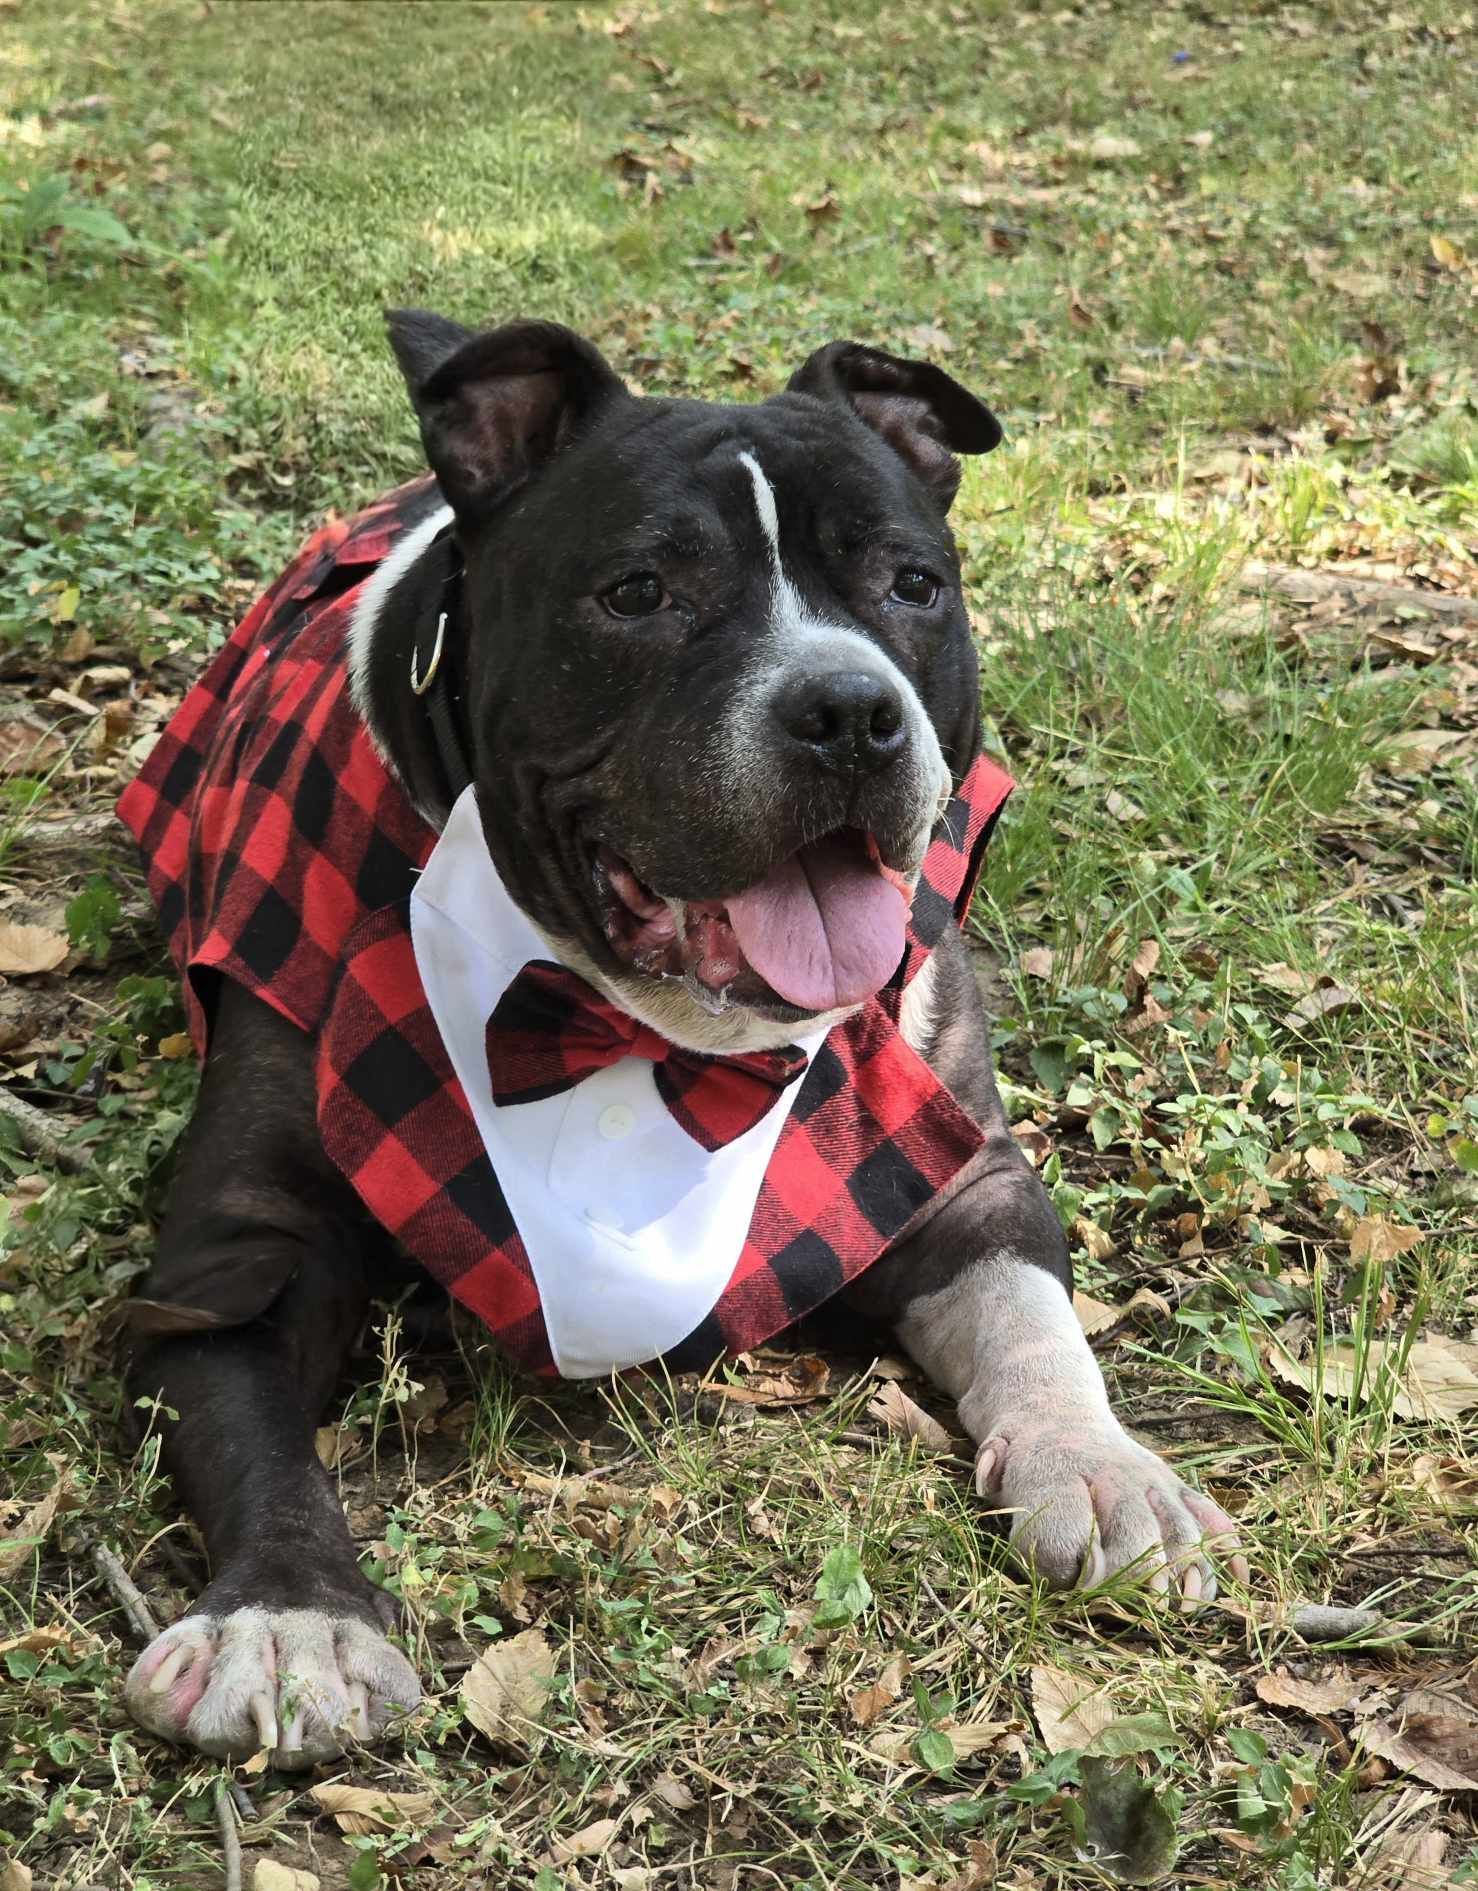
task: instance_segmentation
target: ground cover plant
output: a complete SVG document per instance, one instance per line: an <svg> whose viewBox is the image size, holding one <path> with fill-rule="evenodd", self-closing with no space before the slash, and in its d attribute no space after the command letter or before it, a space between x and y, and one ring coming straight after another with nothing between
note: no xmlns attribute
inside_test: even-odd
<svg viewBox="0 0 1478 1891"><path fill-rule="evenodd" d="M346 1886L964 1891L996 1883L1414 1887L1477 1882L1478 1120L1474 971L1478 713L1478 63L1473 10L1444 4L980 5L262 6L0 3L0 1042L5 1223L0 1265L0 1887ZM143 1737L118 1704L138 1633L101 1563L112 1552L162 1620L200 1586L200 1557L145 1447L127 1459L115 1356L118 1309L144 1262L194 1081L182 1019L137 872L106 811L205 654L326 507L347 510L416 466L414 436L379 327L382 304L427 302L466 321L541 313L574 323L645 389L745 398L773 388L820 341L843 334L938 358L1002 412L1009 444L969 473L955 514L981 643L988 741L1020 778L973 920L1016 1127L1072 1233L1088 1327L1128 1422L1240 1515L1254 1576L1197 1616L1034 1589L981 1518L959 1439L901 1362L820 1333L697 1381L530 1390L457 1329L423 1344L412 1308L382 1310L322 1439L370 1570L401 1596L429 1701L400 1744L307 1778L216 1766Z"/></svg>

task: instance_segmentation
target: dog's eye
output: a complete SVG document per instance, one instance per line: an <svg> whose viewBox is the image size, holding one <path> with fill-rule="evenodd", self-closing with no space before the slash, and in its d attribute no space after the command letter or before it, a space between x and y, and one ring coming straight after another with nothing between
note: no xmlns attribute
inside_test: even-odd
<svg viewBox="0 0 1478 1891"><path fill-rule="evenodd" d="M895 573L891 595L897 601L918 607L931 607L939 595L939 585L924 569L913 567L903 567Z"/></svg>
<svg viewBox="0 0 1478 1891"><path fill-rule="evenodd" d="M625 577L601 595L600 600L610 615L620 619L633 619L650 615L670 604L671 600L658 576L650 572L640 572Z"/></svg>

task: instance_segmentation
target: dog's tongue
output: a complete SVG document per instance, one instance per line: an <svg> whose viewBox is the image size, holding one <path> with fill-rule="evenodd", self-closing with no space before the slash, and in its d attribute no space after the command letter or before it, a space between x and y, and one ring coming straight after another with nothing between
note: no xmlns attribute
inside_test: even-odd
<svg viewBox="0 0 1478 1891"><path fill-rule="evenodd" d="M896 969L904 951L908 905L904 895L857 843L833 835L804 848L771 871L761 882L726 901L730 925L750 967L782 998L801 1009L820 1011L859 1003L880 989Z"/></svg>

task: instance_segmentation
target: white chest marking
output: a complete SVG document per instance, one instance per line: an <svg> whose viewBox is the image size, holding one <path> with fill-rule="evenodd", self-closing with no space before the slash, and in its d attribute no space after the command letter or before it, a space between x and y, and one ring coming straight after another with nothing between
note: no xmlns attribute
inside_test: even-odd
<svg viewBox="0 0 1478 1891"><path fill-rule="evenodd" d="M500 1108L493 1100L485 1043L486 1021L525 962L559 956L508 895L488 854L472 788L455 805L411 897L412 940L426 997L530 1260L556 1365L563 1377L595 1377L656 1358L690 1334L718 1302L739 1258L766 1169L804 1079L791 1083L759 1124L714 1153L707 1152L679 1126L657 1091L650 1061L628 1057L552 1097ZM825 1025L793 1040L811 1057L828 1033Z"/></svg>

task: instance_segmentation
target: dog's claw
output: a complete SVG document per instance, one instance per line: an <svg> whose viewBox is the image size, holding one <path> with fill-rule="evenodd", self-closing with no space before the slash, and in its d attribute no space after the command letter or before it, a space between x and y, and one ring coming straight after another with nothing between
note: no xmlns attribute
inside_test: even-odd
<svg viewBox="0 0 1478 1891"><path fill-rule="evenodd" d="M137 1660L125 1686L125 1699L136 1720L152 1732L224 1759L243 1759L264 1750L279 1768L302 1768L339 1756L349 1745L374 1741L420 1700L420 1689L412 1668L378 1631L355 1617L333 1617L315 1611L242 1608L220 1617L198 1613L164 1631Z"/></svg>
<svg viewBox="0 0 1478 1891"><path fill-rule="evenodd" d="M1176 1606L1191 1612L1216 1598L1218 1577L1207 1552L1219 1547L1227 1574L1245 1585L1249 1567L1239 1551L1234 1521L1210 1499L1184 1485L1156 1454L1135 1442L1113 1421L1076 1430L1048 1419L1033 1419L982 1440L976 1459L976 1488L998 1508L1013 1512L1012 1544L1051 1586L1095 1588L1120 1575L1133 1574L1154 1594L1174 1599Z"/></svg>

